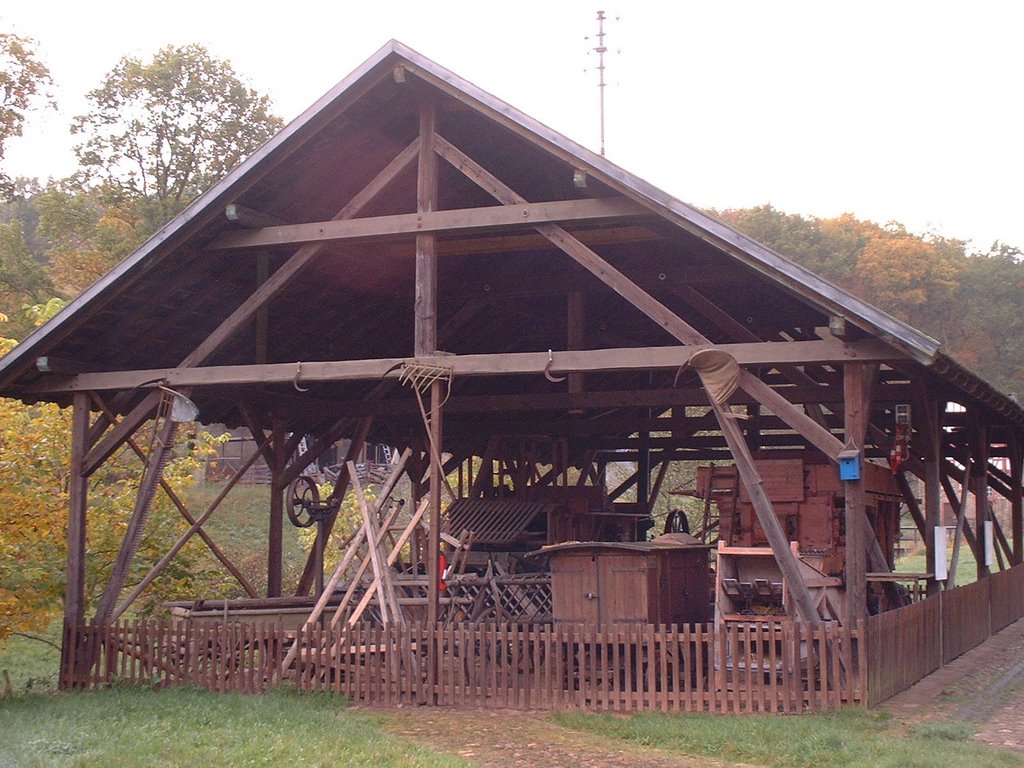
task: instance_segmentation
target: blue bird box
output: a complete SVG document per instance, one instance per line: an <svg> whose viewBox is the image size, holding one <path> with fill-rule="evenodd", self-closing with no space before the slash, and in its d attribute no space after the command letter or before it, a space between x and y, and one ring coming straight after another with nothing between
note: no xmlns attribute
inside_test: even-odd
<svg viewBox="0 0 1024 768"><path fill-rule="evenodd" d="M838 455L838 459L840 479L844 481L852 481L861 479L861 461L859 449L844 449Z"/></svg>

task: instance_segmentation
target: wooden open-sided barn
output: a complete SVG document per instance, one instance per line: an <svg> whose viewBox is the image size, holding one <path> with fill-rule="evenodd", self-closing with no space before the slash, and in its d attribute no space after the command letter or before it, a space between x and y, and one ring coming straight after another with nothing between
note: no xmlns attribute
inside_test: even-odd
<svg viewBox="0 0 1024 768"><path fill-rule="evenodd" d="M945 494L975 550L991 628L1018 611L1001 597L1021 588L1024 409L947 356L937 342L549 129L399 43L390 43L0 362L0 394L28 401L74 406L63 683L84 685L136 665L174 677L183 632L201 632L206 648L234 637L252 690L285 673L367 699L484 702L495 690L523 705L799 710L873 698L865 689L869 613L902 604L891 562L901 507L908 509L928 552L925 592L938 594L936 534ZM143 636L115 623L147 583L124 584L177 428L167 409L186 398L196 405L202 422L248 427L272 473L266 595L259 595L208 537L207 541L253 601L309 595L317 578L314 551L298 584L283 584L281 542L289 489L322 450L345 437L353 458L366 443L393 446L403 454L394 466L413 480L413 511L363 500L364 594L332 578L322 600L304 603L320 620L286 642L269 628L169 626ZM643 553L651 508L671 462L704 462L704 497L722 511L716 592L724 640L710 626L628 627L553 624L535 583L500 557L574 540L600 542L586 556L631 552L656 564L670 548ZM158 438L144 461L137 504L91 629L85 629L84 560L89 476L155 418ZM331 529L340 495L359 482L345 469L331 499L305 504ZM381 626L352 625L335 637L334 615L372 603ZM448 593L439 559L446 545L463 579ZM635 468L617 487L607 487L607 465L628 462ZM991 514L990 492L1006 499L1008 526ZM208 666L175 678L224 683ZM651 622L680 615L651 597ZM195 534L208 516L181 507ZM535 611L513 615L510 598ZM489 662L468 662L470 646ZM508 625L525 614L536 623Z"/></svg>

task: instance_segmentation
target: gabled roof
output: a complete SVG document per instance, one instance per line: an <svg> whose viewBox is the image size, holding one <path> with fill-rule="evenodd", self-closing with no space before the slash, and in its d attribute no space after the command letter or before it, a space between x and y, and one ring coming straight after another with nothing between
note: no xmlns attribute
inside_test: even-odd
<svg viewBox="0 0 1024 768"><path fill-rule="evenodd" d="M704 283L708 299L767 339L808 338L833 315L893 348L894 356L933 369L950 383L1022 424L1024 411L944 355L937 342L695 208L676 199L563 136L396 41L391 41L50 321L0 361L0 393L35 400L36 359L43 356L73 360L88 370L158 369L176 367L217 325L296 249L269 244L260 255L216 248L239 227L224 217L225 206L236 203L286 223L326 222L417 137L419 100L439 98L439 133L533 202L627 197L638 206L630 215L579 225L579 236L601 244L602 252L636 281L651 280L676 312L688 312L714 336L721 329L678 300L678 291ZM459 354L565 349L564 327L545 298L570 286L599 294L588 344L599 346L657 346L677 343L574 265L555 261L551 244L534 244L516 228L514 240L487 232L441 233L441 321L455 328L441 346ZM412 355L412 238L379 235L326 245L314 264L271 301L267 316L268 362L407 357ZM416 211L416 167L393 180L361 216L407 215ZM471 209L495 204L487 194L446 165L438 209ZM247 329L224 346L207 362L231 366L255 360L253 330ZM203 414L230 420L231 392L213 394ZM466 328L474 300L489 332ZM341 384L324 397L359 397L360 389ZM586 190L573 186L573 170L586 172ZM503 390L483 387L480 395ZM521 381L506 390L521 391Z"/></svg>

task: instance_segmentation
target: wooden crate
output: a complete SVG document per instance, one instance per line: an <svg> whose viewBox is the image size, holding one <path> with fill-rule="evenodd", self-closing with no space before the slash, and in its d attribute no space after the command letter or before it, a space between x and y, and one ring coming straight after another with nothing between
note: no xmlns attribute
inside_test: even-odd
<svg viewBox="0 0 1024 768"><path fill-rule="evenodd" d="M710 617L708 547L699 543L650 542L574 542L547 547L542 551L550 557L552 576L552 611L555 622L585 623L602 626L627 623L681 624L707 622Z"/></svg>

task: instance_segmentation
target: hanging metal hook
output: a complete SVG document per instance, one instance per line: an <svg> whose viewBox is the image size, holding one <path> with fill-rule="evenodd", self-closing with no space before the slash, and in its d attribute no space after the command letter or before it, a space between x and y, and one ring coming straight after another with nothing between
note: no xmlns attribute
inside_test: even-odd
<svg viewBox="0 0 1024 768"><path fill-rule="evenodd" d="M565 376L557 377L552 375L550 372L551 367L553 363L553 353L551 349L548 350L548 361L543 372L546 379L554 383L559 383L564 381L568 378Z"/></svg>
<svg viewBox="0 0 1024 768"><path fill-rule="evenodd" d="M302 364L301 361L297 363L297 369L295 375L293 379L293 386L296 391L301 392L308 392L309 388L304 387L300 385L301 375L302 372L301 369Z"/></svg>

